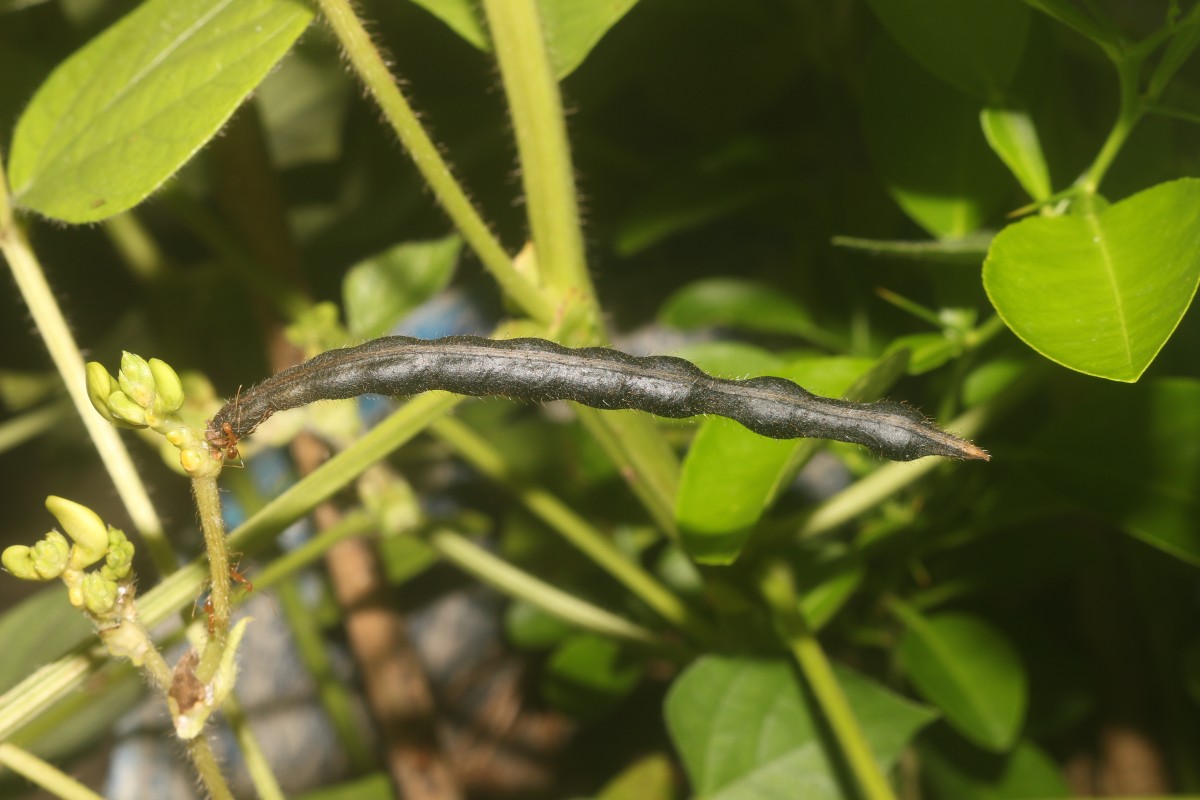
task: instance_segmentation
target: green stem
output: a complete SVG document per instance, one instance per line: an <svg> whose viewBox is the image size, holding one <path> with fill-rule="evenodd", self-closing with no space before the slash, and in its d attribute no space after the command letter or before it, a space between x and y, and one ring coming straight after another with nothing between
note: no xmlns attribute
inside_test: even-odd
<svg viewBox="0 0 1200 800"><path fill-rule="evenodd" d="M662 640L653 632L561 590L503 561L454 531L440 528L422 536L439 554L473 576L506 594L526 601L559 618L568 623L599 634L658 647L664 646Z"/></svg>
<svg viewBox="0 0 1200 800"><path fill-rule="evenodd" d="M561 320L550 336L570 345L606 343L602 314L587 267L572 160L557 79L552 67L536 0L486 0L483 4L509 107L518 150L521 176L538 272L553 293ZM668 535L674 532L674 506L679 470L677 459L647 416L600 414L581 410L581 418L614 462L652 518Z"/></svg>
<svg viewBox="0 0 1200 800"><path fill-rule="evenodd" d="M167 262L160 248L137 218L133 210L109 218L103 222L104 231L132 273L143 282L153 283L165 278L167 274Z"/></svg>
<svg viewBox="0 0 1200 800"><path fill-rule="evenodd" d="M627 411L604 411L577 405L576 409L580 422L613 462L659 528L674 540L678 539L675 515L674 500L678 492L679 468L673 452L657 428L652 418L639 412Z"/></svg>
<svg viewBox="0 0 1200 800"><path fill-rule="evenodd" d="M627 558L610 540L550 493L542 489L521 484L510 474L507 462L489 443L460 422L451 418L442 418L431 424L432 431L480 472L505 486L533 513L550 526L669 622L692 635L698 642L709 643L715 642L715 633L708 623L640 566Z"/></svg>
<svg viewBox="0 0 1200 800"><path fill-rule="evenodd" d="M512 261L479 215L405 98L383 59L347 0L317 0L320 9L342 47L353 69L373 97L437 199L469 245L503 288L531 316L547 326L555 320L555 307L542 292L514 268Z"/></svg>
<svg viewBox="0 0 1200 800"><path fill-rule="evenodd" d="M234 800L233 795L229 788L208 740L203 734L187 741L187 748L190 758L197 770L202 783L208 793L211 800Z"/></svg>
<svg viewBox="0 0 1200 800"><path fill-rule="evenodd" d="M56 427L67 422L72 417L72 405L64 400L28 412L0 423L0 453L5 452Z"/></svg>
<svg viewBox="0 0 1200 800"><path fill-rule="evenodd" d="M168 574L176 567L177 562L145 487L117 431L96 413L87 394L85 379L85 366L77 344L46 280L44 273L23 231L13 218L3 165L0 161L0 246L37 328L66 387L69 395L135 527L147 545L159 573Z"/></svg>
<svg viewBox="0 0 1200 800"><path fill-rule="evenodd" d="M794 535L801 537L817 536L826 533L851 520L865 511L876 506L944 464L945 460L937 458L924 458L916 461L886 464L807 512ZM973 438L1029 391L1038 379L1038 375L1027 373L998 395L959 416L945 427L966 438Z"/></svg>
<svg viewBox="0 0 1200 800"><path fill-rule="evenodd" d="M571 158L557 80L553 72L535 0L484 0L483 5L510 110L518 150L520 169L539 274L565 305L580 307L587 316L585 332L599 330L596 295L587 271Z"/></svg>
<svg viewBox="0 0 1200 800"><path fill-rule="evenodd" d="M271 563L254 577L255 589L264 589L279 584L300 570L316 562L337 543L347 539L370 534L377 528L375 521L368 513L351 513L341 518L338 523L324 530L298 547L271 561Z"/></svg>
<svg viewBox="0 0 1200 800"><path fill-rule="evenodd" d="M361 472L413 437L434 419L452 408L462 398L442 392L429 392L407 403L345 450L293 485L254 514L227 537L229 545L249 553L262 546L281 530L347 485ZM31 720L80 686L103 665L104 659L90 638L70 654L32 674L0 696L0 741L6 740ZM138 614L144 625L152 628L192 602L207 576L202 562L195 561L176 570L138 600Z"/></svg>
<svg viewBox="0 0 1200 800"><path fill-rule="evenodd" d="M1087 194L1095 194L1107 171L1144 113L1139 94L1138 81L1141 61L1127 54L1116 62L1119 84L1120 99L1117 118L1105 141L1093 162L1077 183Z"/></svg>
<svg viewBox="0 0 1200 800"><path fill-rule="evenodd" d="M792 654L837 740L851 772L867 800L895 800L895 796L872 751L824 652L799 610L791 575L784 565L776 564L766 570L760 580L760 589L772 611L776 627Z"/></svg>
<svg viewBox="0 0 1200 800"><path fill-rule="evenodd" d="M319 702L326 713L355 773L365 773L375 765L376 761L372 748L363 741L356 718L356 706L349 687L338 677L319 624L312 611L303 600L297 582L288 580L281 583L276 592L293 638L304 670L315 681ZM360 522L365 518L369 526L373 526L372 520L360 514ZM329 527L321 536L335 529ZM339 535L337 541L347 538Z"/></svg>
<svg viewBox="0 0 1200 800"><path fill-rule="evenodd" d="M201 524L209 566L210 594L211 606L210 635L196 670L196 677L202 684L208 684L216 674L224 651L229 629L232 610L232 593L228 544L221 512L219 493L215 476L195 477L192 482L193 493Z"/></svg>
<svg viewBox="0 0 1200 800"><path fill-rule="evenodd" d="M81 783L35 755L13 744L5 742L0 744L0 763L58 798L65 800L103 800L103 798Z"/></svg>
<svg viewBox="0 0 1200 800"><path fill-rule="evenodd" d="M222 704L222 711L234 734L248 773L260 800L285 800L285 796L255 735L241 705L231 692Z"/></svg>

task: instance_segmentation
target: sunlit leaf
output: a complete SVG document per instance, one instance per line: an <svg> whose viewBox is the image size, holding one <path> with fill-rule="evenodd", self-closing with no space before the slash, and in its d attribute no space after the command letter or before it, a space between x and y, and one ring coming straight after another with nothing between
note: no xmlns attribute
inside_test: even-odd
<svg viewBox="0 0 1200 800"><path fill-rule="evenodd" d="M1127 382L1137 381L1172 334L1190 304L1200 281L1200 179L1183 179L1152 187L1106 209L1067 216L1030 218L1004 229L994 240L983 271L984 286L1001 317L1020 338L1048 359L1087 374Z"/></svg>
<svg viewBox="0 0 1200 800"><path fill-rule="evenodd" d="M193 156L217 131L306 28L314 12L303 0L149 0L62 63L41 87L17 123L8 177L18 205L49 217L75 223L95 221L117 214L142 201Z"/></svg>
<svg viewBox="0 0 1200 800"><path fill-rule="evenodd" d="M1033 200L1044 200L1052 193L1049 174L1036 129L1028 112L1022 109L995 106L983 109L980 116L982 128L989 146L999 156Z"/></svg>

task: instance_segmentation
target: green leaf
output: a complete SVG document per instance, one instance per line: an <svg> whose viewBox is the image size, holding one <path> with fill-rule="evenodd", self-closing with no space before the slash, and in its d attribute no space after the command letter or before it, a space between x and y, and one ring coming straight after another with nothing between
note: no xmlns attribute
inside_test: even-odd
<svg viewBox="0 0 1200 800"><path fill-rule="evenodd" d="M602 717L621 699L633 691L641 680L643 668L614 641L591 634L581 634L570 638L557 648L547 663L543 694L550 703L579 719L592 720Z"/></svg>
<svg viewBox="0 0 1200 800"><path fill-rule="evenodd" d="M149 0L70 57L51 74L20 118L13 140L9 179L17 204L52 218L75 223L92 222L120 213L144 200L205 144L299 37L314 15L303 0Z"/></svg>
<svg viewBox="0 0 1200 800"><path fill-rule="evenodd" d="M901 666L920 694L939 708L951 726L973 743L989 751L1004 752L1011 748L1018 735L1027 704L1027 681L1024 669L1015 651L1005 637L981 619L964 613L947 613L926 617L912 609L898 606L896 610L907 628L898 649Z"/></svg>
<svg viewBox="0 0 1200 800"><path fill-rule="evenodd" d="M476 0L411 0L417 5L425 9L442 21L459 36L478 49L486 52L490 50L490 40L482 12Z"/></svg>
<svg viewBox="0 0 1200 800"><path fill-rule="evenodd" d="M637 0L605 0L601 2L579 2L575 0L538 0L546 32L547 42L556 76L561 80L577 68L605 34L636 4Z"/></svg>
<svg viewBox="0 0 1200 800"><path fill-rule="evenodd" d="M1121 37L1119 32L1108 18L1104 17L1096 19L1076 6L1071 0L1023 0L1027 5L1043 12L1091 40L1106 50L1118 47Z"/></svg>
<svg viewBox="0 0 1200 800"><path fill-rule="evenodd" d="M848 796L840 782L840 770L828 756L837 749L825 739L824 727L814 718L788 662L707 656L692 664L673 684L666 700L666 718L669 731L691 780L693 793L709 800L760 800L767 797L837 800ZM885 770L891 767L912 736L935 717L932 711L895 694L876 683L847 669L834 670L853 712L874 755Z"/></svg>
<svg viewBox="0 0 1200 800"><path fill-rule="evenodd" d="M60 657L92 636L92 627L80 611L70 605L64 587L57 583L41 590L4 612L0 617L0 641L4 642L4 658L0 660L0 691L6 691L41 666Z"/></svg>
<svg viewBox="0 0 1200 800"><path fill-rule="evenodd" d="M1021 740L1009 754L998 755L983 753L968 747L949 736L922 737L918 745L922 776L933 790L932 800L1027 800L1031 798L1058 798L1072 796L1059 765L1031 741Z"/></svg>
<svg viewBox="0 0 1200 800"><path fill-rule="evenodd" d="M596 800L671 800L675 797L673 767L671 761L662 753L655 753L641 759L624 770L609 782L596 797Z"/></svg>
<svg viewBox="0 0 1200 800"><path fill-rule="evenodd" d="M1012 0L870 0L870 5L883 25L908 54L931 73L952 86L984 100L995 98L1012 79L1020 60L1029 26L1028 8Z"/></svg>
<svg viewBox="0 0 1200 800"><path fill-rule="evenodd" d="M699 280L686 285L671 295L659 310L659 321L667 325L685 330L708 326L722 326L769 333L789 334L817 342L827 341L831 336L820 330L806 309L776 288L756 281L729 277L718 277Z"/></svg>
<svg viewBox="0 0 1200 800"><path fill-rule="evenodd" d="M1175 74L1191 56L1200 42L1200 7L1194 7L1190 11L1186 20L1180 23L1170 40L1162 57L1159 61L1147 86L1146 93L1148 97L1155 98L1159 97Z"/></svg>
<svg viewBox="0 0 1200 800"><path fill-rule="evenodd" d="M979 128L977 103L929 77L900 52L881 41L870 66L863 104L864 131L869 149L886 189L905 213L934 237L941 239L962 239L976 230L1004 205L1009 177L989 149Z"/></svg>
<svg viewBox="0 0 1200 800"><path fill-rule="evenodd" d="M1100 211L1087 210L1076 216L1030 218L1005 229L994 240L983 271L984 286L995 308L1010 328L1031 347L1055 362L1087 374L1125 382L1137 381L1172 334L1192 300L1200 280L1200 179L1182 179L1153 187Z"/></svg>
<svg viewBox="0 0 1200 800"><path fill-rule="evenodd" d="M347 324L351 332L360 338L375 338L385 334L408 313L445 288L454 274L462 244L457 234L442 239L396 245L353 266L347 273L342 284Z"/></svg>
<svg viewBox="0 0 1200 800"><path fill-rule="evenodd" d="M1000 107L987 107L980 112L980 121L987 143L1006 165L1033 200L1041 201L1049 197L1052 191L1049 174L1036 129L1028 112L1024 109Z"/></svg>
<svg viewBox="0 0 1200 800"><path fill-rule="evenodd" d="M712 417L701 424L684 460L676 502L676 515L683 547L694 560L708 564L727 564L736 559L752 530L780 489L782 480L793 473L790 467L797 452L806 440L775 440L753 433L732 420ZM875 363L871 360L843 358L801 359L770 373L792 380L816 394L839 397Z"/></svg>
<svg viewBox="0 0 1200 800"><path fill-rule="evenodd" d="M919 375L936 369L962 353L962 344L939 333L920 333L902 336L892 340L885 352L889 353L906 349L910 354L907 375Z"/></svg>
<svg viewBox="0 0 1200 800"><path fill-rule="evenodd" d="M1200 381L1193 379L1160 379L1133 387L1114 385L1093 388L1086 403L1077 404L1068 414L1058 418L1034 439L1028 467L1038 482L1053 488L1086 510L1145 542L1191 564L1200 565L1200 497L1195 488L1200 485Z"/></svg>
<svg viewBox="0 0 1200 800"><path fill-rule="evenodd" d="M561 80L577 68L609 29L613 26L636 4L637 0L606 0L602 2L579 2L575 0L538 0L549 53L556 77ZM412 0L417 4L434 14L466 41L482 51L490 51L491 45L483 15L475 0Z"/></svg>

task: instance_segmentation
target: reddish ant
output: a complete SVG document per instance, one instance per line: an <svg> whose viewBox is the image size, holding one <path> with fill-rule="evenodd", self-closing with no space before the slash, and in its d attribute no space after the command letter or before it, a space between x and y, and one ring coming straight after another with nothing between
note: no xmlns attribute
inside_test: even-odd
<svg viewBox="0 0 1200 800"><path fill-rule="evenodd" d="M222 422L219 430L212 428L212 419L206 422L207 429L204 436L212 448L210 454L213 459L219 461L223 459L233 462L238 460L240 456L238 445L240 438L234 430L233 426L229 421ZM234 402L235 414L237 421L240 427L240 395L241 387L239 386Z"/></svg>
<svg viewBox="0 0 1200 800"><path fill-rule="evenodd" d="M228 569L229 576L233 581L242 585L246 594L248 595L254 592L255 588L252 582L247 578L245 574L239 571L236 566L230 565ZM206 598L203 605L203 610L207 618L207 623L208 633L211 638L215 630L215 613L211 593L211 591ZM193 617L195 614L195 605L193 611Z"/></svg>

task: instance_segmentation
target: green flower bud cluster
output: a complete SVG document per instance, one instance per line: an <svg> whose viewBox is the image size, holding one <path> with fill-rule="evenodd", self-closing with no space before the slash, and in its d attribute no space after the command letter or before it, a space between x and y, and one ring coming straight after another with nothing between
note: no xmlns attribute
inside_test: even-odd
<svg viewBox="0 0 1200 800"><path fill-rule="evenodd" d="M131 594L134 547L121 530L106 525L96 513L85 506L60 497L51 496L46 499L46 507L56 518L64 533L51 531L33 547L18 545L7 547L0 556L4 569L21 579L43 581L61 578L68 588L68 596L73 606L86 609L98 623L114 622L121 617L120 601ZM99 569L87 570L100 562Z"/></svg>
<svg viewBox="0 0 1200 800"><path fill-rule="evenodd" d="M134 428L148 427L157 429L168 422L168 417L178 411L183 404L184 398L182 383L178 375L166 362L153 358L148 361L135 354L124 352L121 361L121 369L114 379L100 363L90 362L87 366L87 385L89 397L97 411L111 423L119 427Z"/></svg>
<svg viewBox="0 0 1200 800"><path fill-rule="evenodd" d="M183 383L173 368L164 361L154 358L147 360L135 354L124 352L118 374L115 378L98 362L87 363L86 381L89 398L99 414L116 427L153 430L165 436L168 442L180 451L179 462L184 472L193 477L219 472L221 461L209 457L208 446L201 432L182 423L179 413L185 402Z"/></svg>

